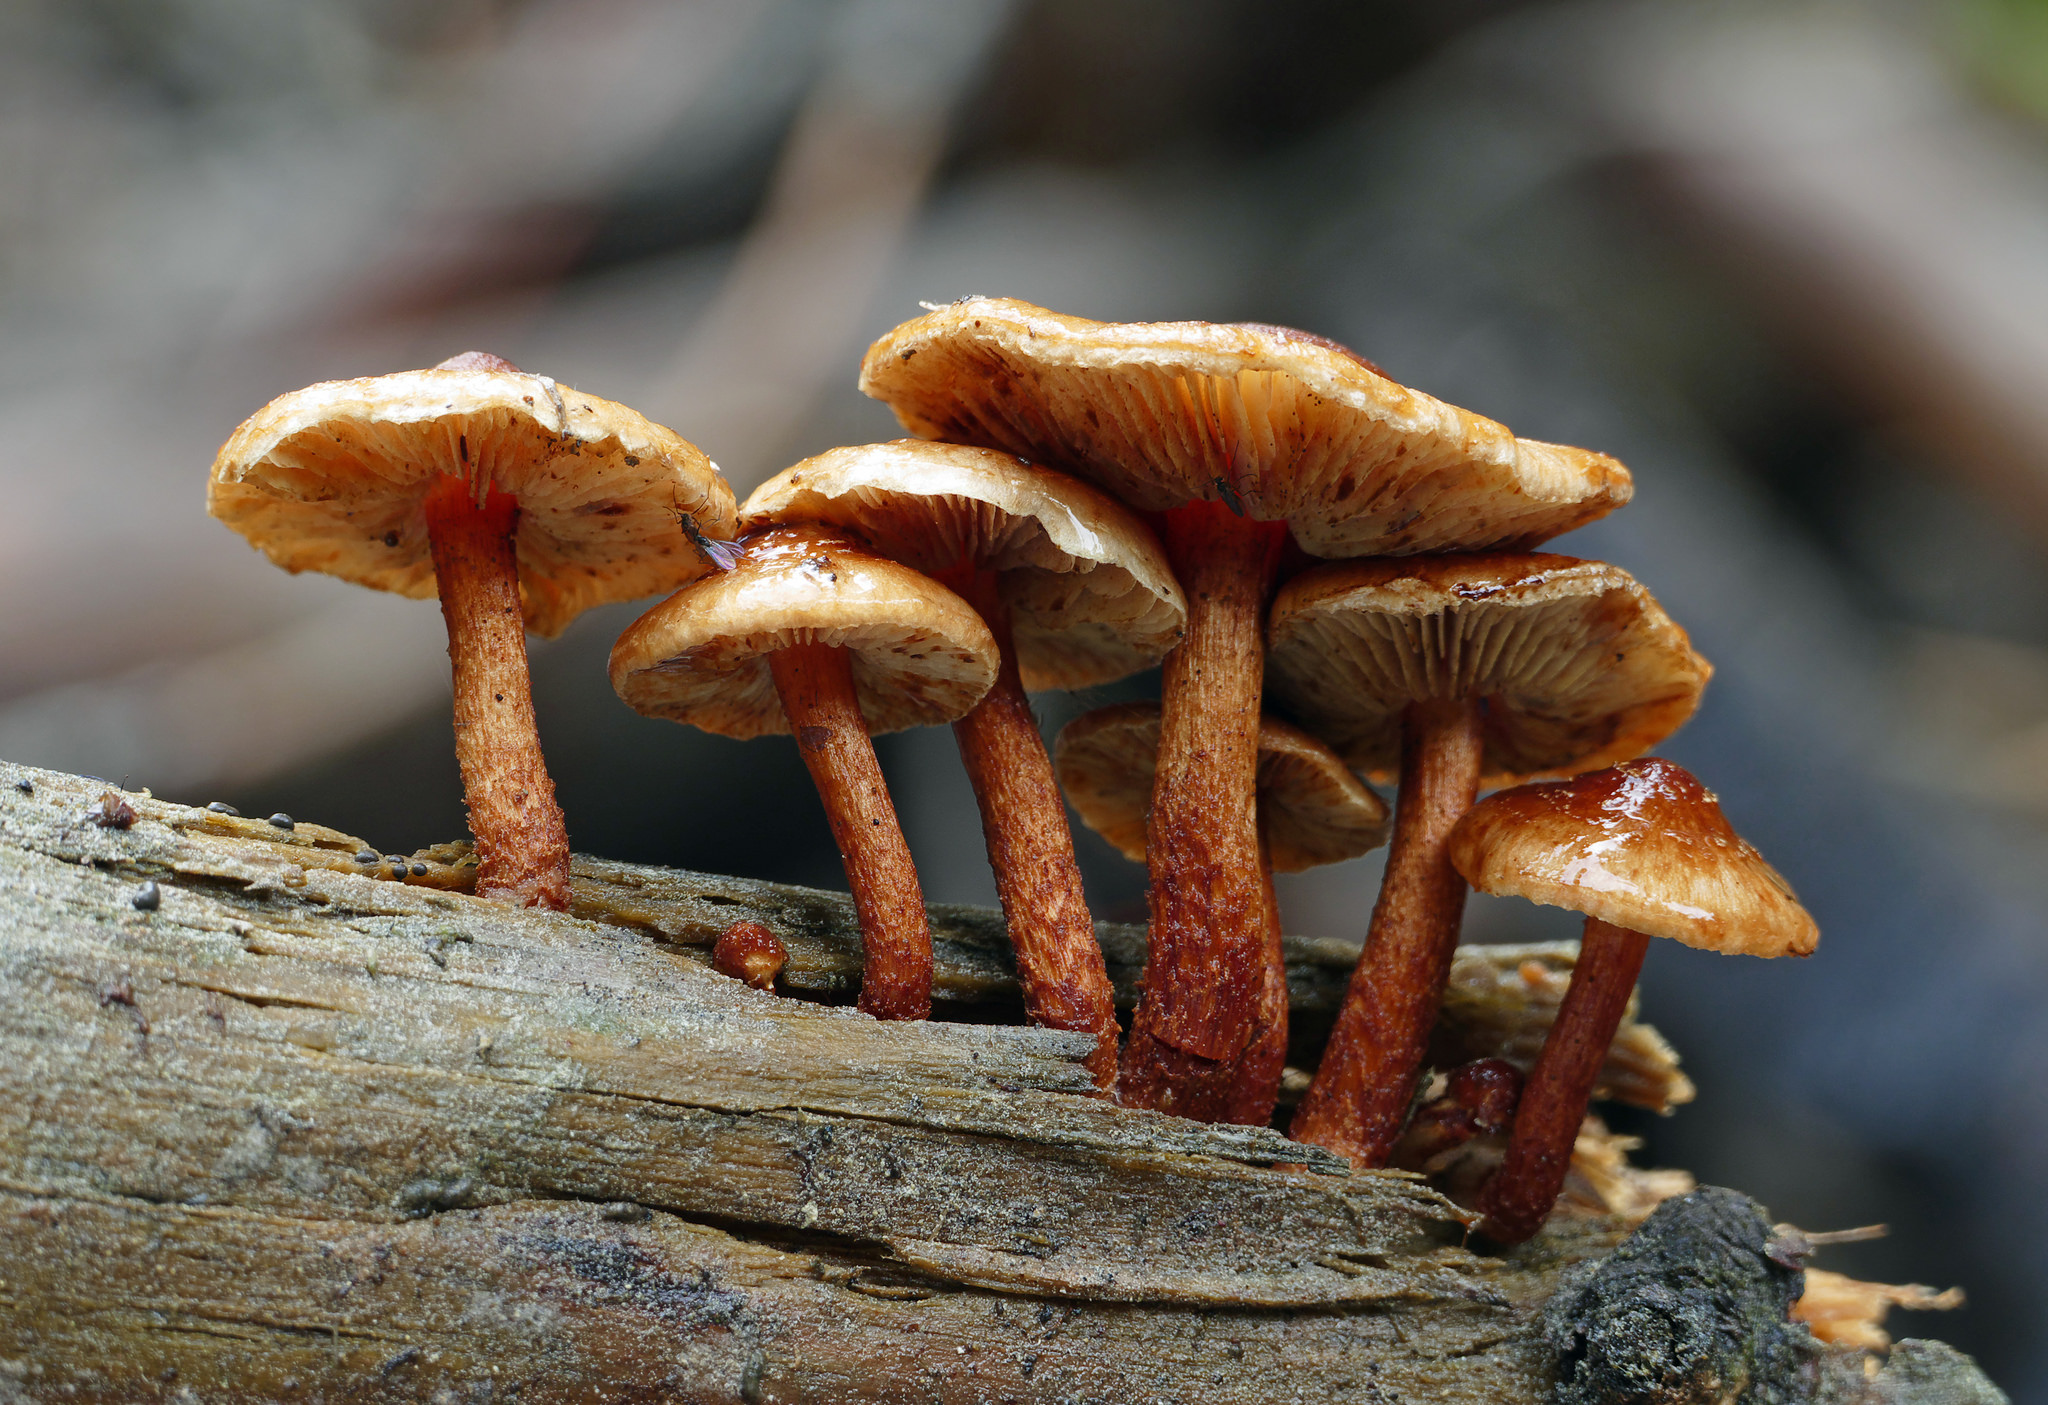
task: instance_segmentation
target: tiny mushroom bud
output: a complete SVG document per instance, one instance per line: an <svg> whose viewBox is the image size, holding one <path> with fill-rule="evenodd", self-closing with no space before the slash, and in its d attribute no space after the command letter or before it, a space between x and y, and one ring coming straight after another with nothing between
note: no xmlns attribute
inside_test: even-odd
<svg viewBox="0 0 2048 1405"><path fill-rule="evenodd" d="M87 811L87 816L99 827L125 830L133 826L139 816L134 808L117 792L108 789Z"/></svg>
<svg viewBox="0 0 2048 1405"><path fill-rule="evenodd" d="M721 933L713 949L713 967L721 973L741 980L757 990L771 990L777 975L786 963L788 954L785 945L768 927L757 921L743 919L733 923Z"/></svg>
<svg viewBox="0 0 2048 1405"><path fill-rule="evenodd" d="M739 738L793 732L840 847L863 937L862 1009L881 1018L922 1019L930 1016L932 961L928 921L922 891L870 739L874 733L951 721L969 711L995 680L999 655L989 629L967 603L935 581L822 528L778 527L748 535L734 569L694 582L648 612L623 633L610 654L610 677L616 693L637 711Z"/></svg>
<svg viewBox="0 0 2048 1405"><path fill-rule="evenodd" d="M1495 794L1471 809L1450 837L1450 859L1473 888L1586 913L1584 938L1568 989L1524 1090L1505 1157L1481 1196L1484 1234L1503 1243L1521 1243L1541 1228L1563 1183L1588 1098L1629 1000L1651 935L1729 954L1769 957L1811 954L1819 932L1783 877L1731 829L1712 794L1684 769L1660 758L1646 758L1563 782L1523 786Z"/></svg>
<svg viewBox="0 0 2048 1405"><path fill-rule="evenodd" d="M916 440L834 449L798 464L759 488L741 509L744 522L812 523L849 529L893 559L925 572L959 593L988 623L1002 655L995 684L953 730L977 800L1028 1014L1035 1024L1094 1034L1098 1046L1089 1066L1105 1094L1115 1080L1119 1034L1111 985L1090 917L1057 784L1025 689L1094 687L1155 664L1180 638L1185 605L1157 539L1137 516L1094 487L994 450Z"/></svg>
<svg viewBox="0 0 2048 1405"><path fill-rule="evenodd" d="M735 515L731 490L698 448L627 408L525 373L498 357L472 351L428 370L316 385L272 401L237 430L215 459L208 509L289 571L315 570L413 598L439 598L447 628L455 701L456 752L479 854L478 895L564 911L569 901L569 842L535 729L526 654L526 631L552 637L590 606L667 591L713 568L677 529L675 513L688 512L698 535L730 536Z"/></svg>
<svg viewBox="0 0 2048 1405"><path fill-rule="evenodd" d="M1365 946L1315 1080L1292 1120L1291 1135L1344 1154L1361 1166L1382 1166L1402 1132L1454 953L1466 889L1445 855L1450 831L1482 786L1601 766L1639 754L1681 725L1693 710L1711 670L1645 589L1617 567L1550 554L1473 554L1346 562L1314 568L1290 580L1274 604L1269 633L1271 689L1352 764L1377 777L1400 775L1393 838Z"/></svg>
<svg viewBox="0 0 2048 1405"><path fill-rule="evenodd" d="M1272 891L1273 872L1295 872L1360 856L1387 841L1388 807L1328 747L1300 729L1270 717L1260 717L1256 799L1261 875L1268 913L1266 979L1260 995L1257 1030L1232 1082L1220 1092L1221 1106L1201 1109L1220 1120L1265 1126L1272 1119L1288 1044L1288 996L1280 947L1282 931ZM1056 765L1069 800L1083 821L1136 863L1146 860L1147 822L1161 732L1159 704L1140 702L1095 709L1064 727L1056 743ZM1185 1089L1169 1088L1138 1100L1180 1113Z"/></svg>
<svg viewBox="0 0 2048 1405"><path fill-rule="evenodd" d="M1222 1106L1255 1037L1272 972L1254 821L1263 618L1289 544L1325 557L1528 545L1602 516L1629 497L1627 470L1602 455L1517 439L1502 426L1393 383L1363 358L1324 338L1264 324L1106 324L1062 315L1012 299L968 298L901 325L869 348L859 383L917 436L993 447L1085 477L1158 520L1167 555L1188 601L1188 628L1164 667L1162 728L1148 846L1150 942L1143 997L1121 1060L1125 1100L1178 1107L1199 1118Z"/></svg>

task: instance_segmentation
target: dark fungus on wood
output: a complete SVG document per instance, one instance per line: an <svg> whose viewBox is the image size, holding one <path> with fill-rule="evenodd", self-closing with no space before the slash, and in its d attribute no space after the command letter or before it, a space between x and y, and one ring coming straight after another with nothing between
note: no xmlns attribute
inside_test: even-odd
<svg viewBox="0 0 2048 1405"><path fill-rule="evenodd" d="M1772 1259L1772 1224L1757 1204L1731 1189L1704 1187L1662 1205L1604 1261L1570 1271L1544 1312L1544 1334L1559 1354L1555 1399L1559 1405L1621 1405L1625 1402L1740 1402L1744 1405L1787 1405L1808 1397L1809 1365L1822 1353L1805 1326L1789 1321L1789 1311L1804 1289L1804 1272Z"/></svg>
<svg viewBox="0 0 2048 1405"><path fill-rule="evenodd" d="M1908 1339L1893 1343L1884 1366L1871 1376L1859 1364L1845 1358L1829 1360L1813 1398L1822 1405L2010 1405L2010 1398L1986 1377L1972 1358L1940 1342Z"/></svg>

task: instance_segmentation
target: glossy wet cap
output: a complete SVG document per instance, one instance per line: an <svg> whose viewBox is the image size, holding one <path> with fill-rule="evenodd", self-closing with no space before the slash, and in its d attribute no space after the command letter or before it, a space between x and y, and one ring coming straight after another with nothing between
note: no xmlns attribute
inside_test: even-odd
<svg viewBox="0 0 2048 1405"><path fill-rule="evenodd" d="M1565 781L1519 787L1490 796L1470 810L1454 830L1449 851L1454 866L1473 888L1589 914L1615 926L1720 952L1768 957L1811 954L1818 941L1817 927L1784 878L1729 826L1713 794L1685 769L1661 758L1646 758Z"/></svg>
<svg viewBox="0 0 2048 1405"><path fill-rule="evenodd" d="M1260 822L1270 845L1270 860L1275 871L1293 872L1357 857L1386 842L1389 830L1389 808L1326 746L1295 726L1262 716L1258 733L1257 800ZM1084 822L1135 863L1146 860L1147 820L1156 767L1161 712L1157 703L1137 702L1096 709L1067 724L1055 742L1055 768L1068 799Z"/></svg>
<svg viewBox="0 0 2048 1405"><path fill-rule="evenodd" d="M696 529L712 540L732 537L738 516L730 487L698 447L625 407L523 372L495 356L471 351L431 369L314 385L276 399L243 423L219 451L208 487L208 510L289 571L318 571L413 598L434 598L437 588L421 502L444 474L468 480L480 499L492 489L517 497L520 510L515 540L526 626L550 637L589 607L668 591L713 569L683 531L678 514L689 513Z"/></svg>
<svg viewBox="0 0 2048 1405"><path fill-rule="evenodd" d="M1627 501L1632 489L1626 468L1602 454L1517 438L1503 426L1399 385L1350 350L1321 337L1263 324L1103 323L1062 315L1014 299L967 298L900 325L869 348L859 381L863 392L890 405L908 431L920 437L989 446L1078 473L1140 510L1162 511L1196 500L1224 501L1254 519L1286 522L1304 551L1327 557L1530 546L1604 515Z"/></svg>
<svg viewBox="0 0 2048 1405"><path fill-rule="evenodd" d="M694 582L652 609L626 630L611 650L609 674L616 693L637 711L741 739L791 730L767 663L771 653L794 644L824 643L849 649L855 690L871 734L951 721L969 711L994 682L998 661L995 640L977 613L960 597L922 574L867 550L839 533L808 527L784 527L749 534L734 569Z"/></svg>
<svg viewBox="0 0 2048 1405"><path fill-rule="evenodd" d="M1269 692L1351 764L1378 780L1399 774L1402 710L1418 699L1469 696L1486 698L1484 772L1489 785L1597 768L1640 755L1677 729L1694 710L1712 669L1643 587L1619 567L1552 554L1477 554L1340 563L1305 571L1281 589L1270 614L1266 679Z"/></svg>
<svg viewBox="0 0 2048 1405"><path fill-rule="evenodd" d="M1026 689L1075 688L1111 682L1155 664L1178 643L1186 614L1185 600L1154 534L1135 514L1089 484L993 450L915 440L836 448L792 467L757 489L740 511L747 528L770 523L809 523L850 530L886 556L932 575L967 561L1001 573L1000 588L1010 607L1021 678Z"/></svg>

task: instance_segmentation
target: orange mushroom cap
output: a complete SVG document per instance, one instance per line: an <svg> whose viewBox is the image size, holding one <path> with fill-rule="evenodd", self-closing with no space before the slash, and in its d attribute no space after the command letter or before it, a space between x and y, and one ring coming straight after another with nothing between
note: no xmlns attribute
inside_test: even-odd
<svg viewBox="0 0 2048 1405"><path fill-rule="evenodd" d="M1258 737L1257 803L1273 869L1289 873L1357 857L1386 842L1389 831L1389 808L1329 748L1308 733L1275 718L1261 716ZM1156 767L1161 711L1158 703L1136 702L1095 709L1070 722L1057 737L1055 766L1064 791L1082 820L1135 863L1146 859L1148 813Z"/></svg>
<svg viewBox="0 0 2048 1405"><path fill-rule="evenodd" d="M1483 774L1494 785L1604 766L1642 754L1689 719L1713 670L1645 588L1616 566L1541 553L1452 555L1334 563L1304 572L1283 587L1270 612L1267 688L1351 764L1378 780L1390 780L1400 767L1403 710L1413 701L1464 696L1485 698Z"/></svg>
<svg viewBox="0 0 2048 1405"><path fill-rule="evenodd" d="M985 445L1076 472L1140 510L1163 511L1199 500L1222 501L1251 519L1287 522L1299 546L1313 555L1333 557L1530 546L1602 516L1629 500L1633 484L1624 466L1599 453L1518 438L1502 425L1393 382L1368 361L1322 337L1264 324L1104 323L1063 315L1013 299L973 297L902 324L870 346L861 370L861 391L890 405L906 428L919 437Z"/></svg>
<svg viewBox="0 0 2048 1405"><path fill-rule="evenodd" d="M468 481L480 503L493 490L518 498L520 512L514 538L525 624L534 633L552 637L588 607L669 591L713 569L682 532L677 513L688 513L707 539L730 538L737 518L733 492L698 447L626 407L510 367L498 358L471 353L434 369L317 384L275 399L243 423L220 449L208 485L208 510L287 570L324 572L369 587L424 600L438 593L421 500L446 475Z"/></svg>
<svg viewBox="0 0 2048 1405"><path fill-rule="evenodd" d="M795 465L759 487L740 510L744 524L811 523L850 531L896 561L931 574L967 561L998 573L1003 596L1010 607L1019 669L1026 689L1078 688L1111 682L1157 663L1179 641L1186 614L1185 600L1157 538L1136 514L1091 485L990 449L913 439L833 449Z"/></svg>
<svg viewBox="0 0 2048 1405"><path fill-rule="evenodd" d="M1624 929L1725 953L1769 957L1811 954L1819 931L1785 879L1730 827L1713 794L1681 766L1654 756L1560 782L1521 786L1492 795L1470 810L1453 832L1449 851L1453 865L1474 889L1577 911Z"/></svg>
<svg viewBox="0 0 2048 1405"><path fill-rule="evenodd" d="M741 739L791 731L769 667L769 655L796 644L826 644L848 649L856 694L871 734L952 721L970 710L994 682L999 660L995 639L978 614L958 595L920 573L873 553L842 535L816 528L784 527L749 535L735 568L688 585L629 626L612 649L608 671L615 690L634 710Z"/></svg>

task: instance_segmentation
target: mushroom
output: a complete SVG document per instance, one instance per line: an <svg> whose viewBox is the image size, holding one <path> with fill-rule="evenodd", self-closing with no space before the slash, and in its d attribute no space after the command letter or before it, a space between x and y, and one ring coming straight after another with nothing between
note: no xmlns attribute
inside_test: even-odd
<svg viewBox="0 0 2048 1405"><path fill-rule="evenodd" d="M1466 889L1444 853L1451 830L1481 787L1599 767L1641 754L1680 726L1692 712L1711 670L1647 592L1618 567L1550 554L1487 554L1338 563L1302 573L1281 590L1271 613L1268 662L1274 693L1351 764L1378 780L1399 773L1394 832L1365 947L1313 1084L1294 1116L1290 1134L1372 1166L1383 1165L1402 1131L1455 948Z"/></svg>
<svg viewBox="0 0 2048 1405"><path fill-rule="evenodd" d="M731 924L720 934L713 948L712 965L721 973L739 979L757 990L772 990L775 978L787 961L788 953L785 945L767 925L751 919L742 919Z"/></svg>
<svg viewBox="0 0 2048 1405"><path fill-rule="evenodd" d="M877 733L950 721L966 713L988 690L998 670L997 649L988 628L965 600L914 570L871 553L840 534L812 527L777 527L746 535L733 570L688 585L629 626L610 653L612 687L633 709L739 739L792 732L821 797L843 859L864 942L861 1009L884 1019L925 1019L931 1011L932 959L927 915L920 885L869 737Z"/></svg>
<svg viewBox="0 0 2048 1405"><path fill-rule="evenodd" d="M1627 499L1631 482L1622 466L1600 455L1517 439L1501 426L1404 388L1338 344L1280 327L1196 323L1106 324L1059 315L1012 299L968 298L901 325L868 349L860 384L917 436L984 445L1073 471L1159 519L1164 546L1190 604L1186 637L1166 663L1159 769L1150 821L1150 951L1144 994L1122 1059L1125 1100L1154 1104L1170 1094L1183 1111L1219 1104L1256 1027L1265 924L1253 813L1262 658L1260 625L1290 532L1301 550L1325 557L1529 545L1603 515Z"/></svg>
<svg viewBox="0 0 2048 1405"><path fill-rule="evenodd" d="M1257 819L1262 884L1268 916L1257 1026L1218 1120L1265 1125L1272 1119L1288 1044L1288 992L1280 948L1281 928L1272 892L1272 872L1295 872L1356 857L1387 841L1388 808L1328 747L1300 729L1271 717L1261 717L1258 730ZM1063 729L1056 742L1057 769L1068 798L1084 822L1135 863L1146 861L1147 825L1161 728L1159 704L1139 702L1100 708L1078 717ZM1173 1090L1166 1090L1159 1105L1166 1111L1179 1111Z"/></svg>
<svg viewBox="0 0 2048 1405"><path fill-rule="evenodd" d="M1090 1067L1104 1092L1114 1081L1119 1033L1111 987L1089 913L1060 795L1025 689L1076 688L1107 683L1154 664L1178 642L1186 606L1155 537L1137 516L1092 486L994 450L914 440L834 449L794 466L758 488L741 509L745 523L807 523L850 530L888 556L947 584L979 612L997 641L1002 661L993 687L953 728L974 790L1029 1016L1037 1025L1092 1033L1099 1043Z"/></svg>
<svg viewBox="0 0 2048 1405"><path fill-rule="evenodd" d="M705 540L730 537L736 515L732 492L700 449L621 405L569 389L490 355L471 351L429 370L318 384L276 399L243 423L219 451L209 483L208 510L289 571L315 570L413 598L439 597L447 627L454 688L456 750L478 852L478 895L564 911L569 903L569 843L534 725L524 631L552 637L590 606L668 591L714 568L710 558L677 530L677 517Z"/></svg>
<svg viewBox="0 0 2048 1405"><path fill-rule="evenodd" d="M1651 935L1725 953L1769 957L1811 954L1819 940L1816 926L1783 877L1731 829L1712 794L1686 770L1664 759L1646 758L1562 782L1517 787L1482 800L1460 822L1450 838L1451 861L1475 889L1586 913L1581 949L1568 989L1524 1088L1504 1158L1481 1194L1482 1233L1504 1244L1522 1243L1541 1227L1562 1187L1575 1138L1598 1073L1632 992Z"/></svg>

